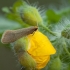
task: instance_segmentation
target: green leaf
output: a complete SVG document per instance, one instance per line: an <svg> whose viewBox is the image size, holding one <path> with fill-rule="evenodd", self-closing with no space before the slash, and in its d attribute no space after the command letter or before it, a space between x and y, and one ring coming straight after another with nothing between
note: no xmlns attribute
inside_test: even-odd
<svg viewBox="0 0 70 70"><path fill-rule="evenodd" d="M70 15L70 8L67 8L60 10L60 12L59 12L61 16L65 16L65 17L69 15Z"/></svg>
<svg viewBox="0 0 70 70"><path fill-rule="evenodd" d="M6 13L10 13L10 11L8 7L4 7L3 6L2 11Z"/></svg>
<svg viewBox="0 0 70 70"><path fill-rule="evenodd" d="M19 0L14 3L12 8L13 12L17 12L19 7L27 4L26 3L26 2L22 0Z"/></svg>
<svg viewBox="0 0 70 70"><path fill-rule="evenodd" d="M7 13L7 18L8 18L17 22L23 27L28 27L29 25L23 22L23 21L18 13L9 13L8 15Z"/></svg>
<svg viewBox="0 0 70 70"><path fill-rule="evenodd" d="M49 21L56 23L57 22L61 19L61 15L56 13L52 10L50 9L51 10L47 10L46 15Z"/></svg>

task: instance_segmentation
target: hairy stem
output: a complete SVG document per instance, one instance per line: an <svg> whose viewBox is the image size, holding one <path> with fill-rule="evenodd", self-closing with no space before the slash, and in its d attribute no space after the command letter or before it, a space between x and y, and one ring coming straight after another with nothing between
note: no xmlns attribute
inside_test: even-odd
<svg viewBox="0 0 70 70"><path fill-rule="evenodd" d="M64 41L63 47L66 53L70 56L70 53L67 48L66 42Z"/></svg>
<svg viewBox="0 0 70 70"><path fill-rule="evenodd" d="M42 27L51 34L55 36L58 36L53 32L47 27L43 24L41 24Z"/></svg>

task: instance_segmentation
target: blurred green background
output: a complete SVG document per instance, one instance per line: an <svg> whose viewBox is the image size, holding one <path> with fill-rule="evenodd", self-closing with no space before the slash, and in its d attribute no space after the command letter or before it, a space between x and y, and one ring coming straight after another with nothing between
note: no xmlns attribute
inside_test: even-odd
<svg viewBox="0 0 70 70"><path fill-rule="evenodd" d="M19 65L18 61L17 61L17 58L15 57L14 52L10 48L7 48L5 46L8 46L8 45L3 45L3 44L1 44L1 42L0 42L0 70L21 70L20 66ZM59 10L61 7L65 7L69 5L69 0L25 0L31 4L38 3L38 5L39 7L44 7L45 10L47 10L49 7L53 7ZM0 31L4 30L2 28L4 25L6 29L11 29L12 27L11 26L13 26L13 24L11 25L11 24L9 24L11 22L7 20L4 18L5 17L5 13L2 12L2 7L11 7L16 0L0 0ZM7 25L5 26L5 21L8 24L8 26ZM15 23L16 29L19 25L16 25L16 23ZM1 39L1 36L0 36L0 39ZM52 6L52 5L54 5ZM7 28L7 27L9 27ZM12 22L12 21L11 21ZM7 27L6 26L7 26Z"/></svg>

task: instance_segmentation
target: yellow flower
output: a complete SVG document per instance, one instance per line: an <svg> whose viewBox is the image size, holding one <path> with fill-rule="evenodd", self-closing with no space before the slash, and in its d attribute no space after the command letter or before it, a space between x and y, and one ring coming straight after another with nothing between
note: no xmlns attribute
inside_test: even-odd
<svg viewBox="0 0 70 70"><path fill-rule="evenodd" d="M5 43L9 43L14 42L14 48L16 55L17 53L18 59L19 61L22 66L23 66L28 70L32 70L36 69L40 70L40 69L44 68L49 61L50 59L50 55L57 53L56 52L56 51L47 37L48 36L46 36L39 31L38 32L37 27L32 27L30 28L25 29L13 30L15 31L10 30L6 31L3 35L2 38L2 42ZM29 36L26 36L27 35Z"/></svg>
<svg viewBox="0 0 70 70"><path fill-rule="evenodd" d="M34 34L32 34L28 35L28 38L30 42L30 45L27 50L28 52L33 58L36 62L37 64L36 68L39 69L40 69L44 68L50 59L50 55L57 53L56 52L56 51L47 37L48 36L46 36L37 30Z"/></svg>

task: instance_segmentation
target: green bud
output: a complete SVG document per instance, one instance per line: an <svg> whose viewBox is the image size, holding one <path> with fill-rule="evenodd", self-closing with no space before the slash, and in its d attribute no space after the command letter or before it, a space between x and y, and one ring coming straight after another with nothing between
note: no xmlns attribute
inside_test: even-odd
<svg viewBox="0 0 70 70"><path fill-rule="evenodd" d="M21 15L22 20L26 23L30 25L34 25L34 26L38 24L38 23L42 23L42 19L37 9L34 7L28 5L24 7L23 6L23 11Z"/></svg>
<svg viewBox="0 0 70 70"><path fill-rule="evenodd" d="M25 67L26 70L35 70L36 66L36 62L35 61L30 55L29 53L28 55L27 49L29 46L29 41L27 37L24 37L20 39L15 42L14 47L16 54L17 52L18 59L20 63L23 67Z"/></svg>
<svg viewBox="0 0 70 70"><path fill-rule="evenodd" d="M39 23L42 23L42 19L38 10L37 8L36 10L36 7L31 6L24 1L20 0L16 1L18 2L15 2L12 8L13 12L19 14L20 14L21 18L22 18L23 22L27 23L29 25L35 26Z"/></svg>
<svg viewBox="0 0 70 70"><path fill-rule="evenodd" d="M69 28L65 28L61 33L62 36L68 39L70 39L70 28L68 27Z"/></svg>
<svg viewBox="0 0 70 70"><path fill-rule="evenodd" d="M62 67L61 62L61 61L59 57L56 57L56 58L52 60L52 62L49 68L49 70L61 70L61 65Z"/></svg>
<svg viewBox="0 0 70 70"><path fill-rule="evenodd" d="M24 38L21 38L16 41L15 40L14 48L17 54L18 53L21 51L26 51L29 45L29 39L28 41L27 37L22 37Z"/></svg>
<svg viewBox="0 0 70 70"><path fill-rule="evenodd" d="M36 68L36 63L34 59L26 52L22 53L20 53L18 57L19 61L22 66L26 68L26 70L35 70Z"/></svg>

